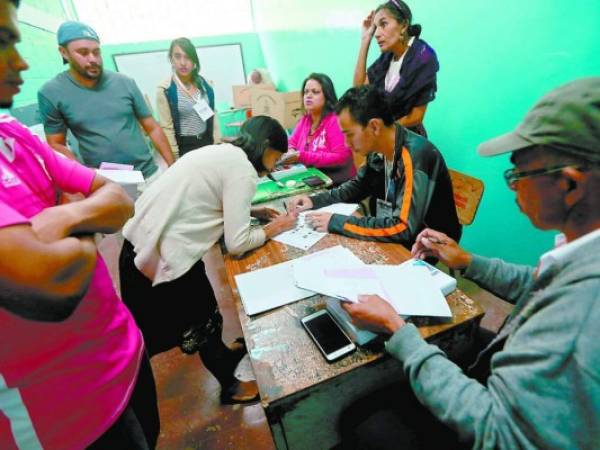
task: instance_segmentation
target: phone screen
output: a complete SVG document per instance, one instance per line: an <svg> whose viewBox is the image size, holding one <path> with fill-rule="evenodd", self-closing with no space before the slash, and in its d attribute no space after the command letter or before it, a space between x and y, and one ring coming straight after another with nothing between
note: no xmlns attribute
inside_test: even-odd
<svg viewBox="0 0 600 450"><path fill-rule="evenodd" d="M339 349L349 345L351 342L327 312L308 320L304 321L305 325L326 354L332 353Z"/></svg>
<svg viewBox="0 0 600 450"><path fill-rule="evenodd" d="M316 176L309 176L311 177L304 178L302 181L307 185L313 187L319 186L325 184L325 182L320 178Z"/></svg>

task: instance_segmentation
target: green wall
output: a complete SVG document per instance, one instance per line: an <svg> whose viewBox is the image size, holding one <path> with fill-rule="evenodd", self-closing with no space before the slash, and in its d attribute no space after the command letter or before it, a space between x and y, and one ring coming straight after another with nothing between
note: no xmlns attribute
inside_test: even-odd
<svg viewBox="0 0 600 450"><path fill-rule="evenodd" d="M500 256L517 262L535 263L539 254L551 246L553 233L536 230L518 210L513 195L502 182L501 172L510 165L507 157L484 159L475 154L477 143L512 129L535 100L555 86L578 77L600 75L600 0L532 0L525 2L514 0L464 0L460 2L440 2L436 0L410 1L416 22L423 24L423 37L436 49L441 66L437 99L428 107L426 123L431 139L445 155L449 166L482 179L487 188L474 225L466 228L462 243L469 248L483 254ZM333 78L339 95L350 86L359 40L359 29L362 18L379 3L360 0L302 0L285 2L285 9L277 0L251 0L253 8L257 33L251 33L192 39L197 46L240 42L247 73L255 67L268 67L281 90L298 90L303 78L312 71L326 72ZM26 82L22 93L15 98L15 107L36 102L36 92L43 83L63 69L53 33L22 24L23 43L19 46L32 68L24 74ZM106 68L114 69L112 55L116 53L167 49L168 40L103 47ZM59 0L23 0L28 4L62 19L65 15ZM378 57L378 49L372 46L369 60Z"/></svg>
<svg viewBox="0 0 600 450"><path fill-rule="evenodd" d="M542 232L534 228L516 206L513 193L503 184L502 171L510 166L508 157L483 159L474 152L479 142L512 129L536 99L552 88L572 79L600 74L600 0L530 0L526 2L519 0L464 0L460 2L441 2L437 0L410 1L416 23L423 25L422 37L436 49L441 66L437 99L427 109L426 124L430 138L442 151L449 166L482 179L486 189L475 223L465 229L462 244L479 253L503 257L516 262L535 263L539 255L552 245L554 232ZM321 2L309 0L286 5L285 11L275 8L273 0L253 0L254 11L265 59L279 88L299 89L303 77L314 70L330 74L340 95L350 86L360 37L359 31L362 18L379 3L354 0ZM335 24L334 15L356 18L353 24ZM369 59L373 60L380 53L372 46ZM293 17L291 26L285 29L286 17ZM319 24L333 22L327 29Z"/></svg>
<svg viewBox="0 0 600 450"><path fill-rule="evenodd" d="M58 51L55 33L20 22L19 26L23 41L18 46L19 50L30 66L29 70L25 71L22 76L25 82L20 93L15 98L14 107L24 106L37 102L37 92L43 84L64 69ZM60 0L24 0L22 3L40 10L61 20L67 20Z"/></svg>
<svg viewBox="0 0 600 450"><path fill-rule="evenodd" d="M245 71L247 76L255 67L264 67L265 63L259 40L258 35L254 33L244 33L238 34L217 36L190 38L195 46L205 46L241 43ZM114 54L144 52L162 50L168 50L171 40L164 40L162 41L156 41L115 45L106 45L102 46L105 69L116 70L113 58Z"/></svg>
<svg viewBox="0 0 600 450"><path fill-rule="evenodd" d="M241 43L245 74L247 76L254 68L266 66L263 56L259 39L257 33L245 33L241 34L191 38L192 42L197 46L205 46ZM171 40L165 40L163 41L157 41L116 45L106 45L102 47L105 68L112 70L116 70L113 57L114 54L143 52L161 50L168 50ZM245 118L243 111L228 113L227 110L231 105L224 103L220 103L218 97L216 100L216 107L219 112L221 136L233 136L239 129L235 127L228 127L227 123L243 121Z"/></svg>

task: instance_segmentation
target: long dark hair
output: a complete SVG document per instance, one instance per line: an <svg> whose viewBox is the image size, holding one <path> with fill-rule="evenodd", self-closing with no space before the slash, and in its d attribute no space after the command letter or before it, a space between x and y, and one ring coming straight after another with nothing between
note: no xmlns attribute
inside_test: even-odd
<svg viewBox="0 0 600 450"><path fill-rule="evenodd" d="M242 126L240 130L240 135L232 144L242 149L257 172L261 172L267 169L263 166L263 156L267 148L273 149L282 153L286 152L288 147L288 141L287 134L282 126L273 118L266 116L255 116L246 121Z"/></svg>
<svg viewBox="0 0 600 450"><path fill-rule="evenodd" d="M368 123L372 118L378 118L382 120L385 126L390 126L394 123L394 119L387 102L382 91L373 85L365 85L351 88L343 94L336 106L335 110L338 115L347 108L351 117L364 128Z"/></svg>
<svg viewBox="0 0 600 450"><path fill-rule="evenodd" d="M321 119L323 118L331 112L333 112L336 104L338 100L332 80L326 74L318 73L312 73L303 81L301 91L301 100L303 100L305 86L309 80L317 81L320 85L324 95L325 99L325 103L321 115Z"/></svg>
<svg viewBox="0 0 600 450"><path fill-rule="evenodd" d="M190 60L194 63L194 68L192 71L192 79L195 85L203 92L204 90L201 81L201 77L199 74L201 68L198 56L195 48L193 44L190 39L184 37L180 37L172 41L169 48L168 55L170 61L172 61L172 57L174 50L175 46L179 46Z"/></svg>
<svg viewBox="0 0 600 450"><path fill-rule="evenodd" d="M412 13L408 5L402 0L391 0L382 4L381 4L376 8L375 13L379 12L380 10L385 9L399 24L407 24L408 26L407 32L409 36L414 36L417 38L421 35L422 28L420 24L412 24Z"/></svg>

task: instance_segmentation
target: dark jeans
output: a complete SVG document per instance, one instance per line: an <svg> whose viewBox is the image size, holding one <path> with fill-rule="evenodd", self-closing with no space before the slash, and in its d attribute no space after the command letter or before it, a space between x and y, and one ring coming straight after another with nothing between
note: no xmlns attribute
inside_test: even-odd
<svg viewBox="0 0 600 450"><path fill-rule="evenodd" d="M160 425L157 404L156 390L148 355L144 354L141 363L137 381L131 398L125 410L113 425L98 439L87 448L90 450L139 450L154 449L159 435Z"/></svg>
<svg viewBox="0 0 600 450"><path fill-rule="evenodd" d="M342 415L340 423L340 430L342 438L341 449L379 450L384 449L421 449L425 450L434 449L439 450L469 448L470 446L459 443L457 434L438 420L418 401L408 383L399 383L384 388L375 392L351 405Z"/></svg>
<svg viewBox="0 0 600 450"><path fill-rule="evenodd" d="M194 150L207 145L213 145L214 141L213 137L208 135L208 133L206 133L200 137L196 136L181 136L177 139L179 150L179 156L182 156L189 151Z"/></svg>
<svg viewBox="0 0 600 450"><path fill-rule="evenodd" d="M177 279L170 282L162 283L154 287L149 279L137 269L134 263L135 253L131 243L125 239L119 260L119 267L122 299L132 313L143 334L150 356L180 346L187 353L198 352L204 365L217 379L224 388L233 384L235 380L233 374L239 358L233 358L230 350L222 341L222 318L202 260L197 261L189 271ZM183 339L184 334L188 337L192 334L193 343L188 339Z"/></svg>
<svg viewBox="0 0 600 450"><path fill-rule="evenodd" d="M424 406L419 402L407 381L384 387L352 404L342 414L340 422L340 431L342 439L341 449L395 449L422 450L462 449L472 447L472 443L459 442L458 434L441 422ZM480 351L488 346L495 335L490 331L480 328L470 349L454 361L471 377L486 385L489 374L489 359L480 362L474 368L469 368L477 358Z"/></svg>

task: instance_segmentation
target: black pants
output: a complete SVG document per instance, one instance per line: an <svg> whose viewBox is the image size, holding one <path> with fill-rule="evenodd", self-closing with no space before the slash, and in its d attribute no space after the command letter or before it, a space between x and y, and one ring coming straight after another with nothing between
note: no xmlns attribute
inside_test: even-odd
<svg viewBox="0 0 600 450"><path fill-rule="evenodd" d="M213 145L214 141L213 137L208 135L208 132L200 137L196 136L179 136L178 140L179 154L180 157L189 151L197 149L203 147L207 145Z"/></svg>
<svg viewBox="0 0 600 450"><path fill-rule="evenodd" d="M193 345L187 339L182 348L188 353L197 351L206 368L214 375L223 387L231 386L235 382L234 373L239 358L235 359L229 349L222 341L222 318L211 286L206 274L203 262L199 260L189 271L177 279L170 282L162 283L154 287L149 279L137 269L134 263L135 253L131 243L125 239L119 260L121 292L124 303L128 306L143 334L150 356L160 353L182 344L184 334L189 337L189 330L193 330Z"/></svg>
<svg viewBox="0 0 600 450"><path fill-rule="evenodd" d="M342 439L341 449L424 449L462 449L472 447L472 443L460 442L457 433L438 420L428 409L419 402L407 381L384 387L352 404L342 414L339 426ZM455 361L468 375L486 385L489 374L489 360L481 362L475 369L467 369L476 359L480 351L488 346L495 335L491 332L480 328L473 343L472 348ZM482 370L481 365L485 368L487 363L487 370Z"/></svg>
<svg viewBox="0 0 600 450"><path fill-rule="evenodd" d="M132 396L125 410L113 425L98 439L87 448L90 450L139 450L154 449L158 438L160 427L155 384L148 356L144 354Z"/></svg>
<svg viewBox="0 0 600 450"><path fill-rule="evenodd" d="M456 433L442 423L435 417L418 401L408 383L401 383L385 387L354 403L343 413L340 423L340 431L342 438L341 449L411 449L454 449L469 448L469 445L460 444Z"/></svg>

